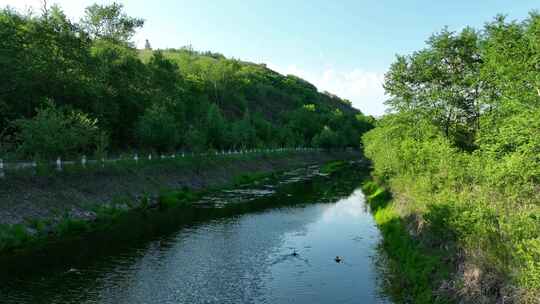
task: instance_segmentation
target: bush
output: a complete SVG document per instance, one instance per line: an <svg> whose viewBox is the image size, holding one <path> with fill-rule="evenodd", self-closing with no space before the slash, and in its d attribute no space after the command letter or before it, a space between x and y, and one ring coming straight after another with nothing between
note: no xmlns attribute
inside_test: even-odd
<svg viewBox="0 0 540 304"><path fill-rule="evenodd" d="M15 121L15 126L18 128L17 139L20 142L19 151L24 156L36 157L44 159L55 159L58 157L65 157L88 152L96 147L99 137L98 121L83 112L56 107L54 103L48 102L45 106L37 110L36 116L30 119L20 119Z"/></svg>
<svg viewBox="0 0 540 304"><path fill-rule="evenodd" d="M325 126L321 132L315 136L313 138L313 146L329 150L329 149L336 148L343 145L341 145L341 141L338 134L331 129L327 126Z"/></svg>
<svg viewBox="0 0 540 304"><path fill-rule="evenodd" d="M155 105L154 106L146 110L139 120L136 127L136 135L141 145L148 148L154 148L158 150L158 152L164 152L172 150L179 145L181 137L179 127L174 116L163 106Z"/></svg>

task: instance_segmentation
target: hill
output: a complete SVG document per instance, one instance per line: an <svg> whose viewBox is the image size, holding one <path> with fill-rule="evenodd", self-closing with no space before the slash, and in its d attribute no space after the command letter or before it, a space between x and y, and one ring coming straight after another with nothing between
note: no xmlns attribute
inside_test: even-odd
<svg viewBox="0 0 540 304"><path fill-rule="evenodd" d="M26 15L7 9L0 11L0 105L0 156L53 158L84 153L104 153L108 151L122 151L134 148L157 151L222 149L293 146L312 146L330 148L358 146L361 134L371 128L372 118L365 116L347 101L327 93L320 93L315 86L296 76L279 74L263 65L227 58L217 53L195 51L189 48L162 50L136 50L130 41L137 28L143 25L142 20L124 15L121 5L113 4L108 6L95 5L88 8L85 17L79 22L70 21L59 7L53 7L42 16Z"/></svg>

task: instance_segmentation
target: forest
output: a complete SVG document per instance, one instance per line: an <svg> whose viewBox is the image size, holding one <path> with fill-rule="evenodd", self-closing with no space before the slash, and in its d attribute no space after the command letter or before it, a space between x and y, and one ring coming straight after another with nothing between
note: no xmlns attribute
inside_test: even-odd
<svg viewBox="0 0 540 304"><path fill-rule="evenodd" d="M175 49L153 50L149 40L143 50L136 49L132 40L137 30L144 25L144 20L127 16L121 4L114 3L110 5L93 5L87 8L83 18L76 22L70 20L58 6L46 7L39 13L22 13L6 7L0 11L0 115L0 158L19 158L53 159L84 154L90 155L139 149L153 152L184 151L198 151L268 147L317 147L327 149L351 147L357 148L361 135L372 127L374 119L353 108L350 102L327 92L321 93L311 83L292 75L285 76L269 69L264 65L227 58L218 53L194 51L191 46Z"/></svg>
<svg viewBox="0 0 540 304"><path fill-rule="evenodd" d="M386 103L390 112L375 123L377 127L364 135L365 154L373 161L374 173L378 180L393 192L393 208L423 247L439 250L442 262L449 263L454 276L447 279L446 289L453 290L454 295L468 297L471 303L536 303L540 296L540 13L533 11L524 21L510 21L503 16L497 16L480 29L468 27L456 32L445 29L433 35L427 40L425 48L408 55L398 55L385 77L385 89L390 97Z"/></svg>

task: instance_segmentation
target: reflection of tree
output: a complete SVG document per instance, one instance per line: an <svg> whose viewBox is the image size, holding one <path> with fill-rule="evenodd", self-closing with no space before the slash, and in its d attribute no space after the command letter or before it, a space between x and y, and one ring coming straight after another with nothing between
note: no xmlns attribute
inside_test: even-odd
<svg viewBox="0 0 540 304"><path fill-rule="evenodd" d="M24 295L36 301L51 302L58 299L63 303L107 300L116 303L152 303L156 302L195 303L243 303L265 296L273 264L279 259L288 236L307 232L307 226L321 219L324 208L309 208L309 203L321 202L334 202L345 195L351 193L358 184L359 169L329 178L320 177L279 187L275 195L229 208L167 213L145 217L145 222L138 225L129 224L129 229L135 230L146 224L161 236L161 241L156 241L155 236L139 235L137 245L123 249L120 253L111 253L106 250L117 244L85 244L90 250L86 269L78 276L57 275L51 274L44 281L40 277L26 279L25 284L0 285L0 295L6 293ZM165 231L179 231L167 238ZM192 225L178 230L182 222ZM300 171L293 176L304 176L306 172ZM54 289L62 285L62 290ZM192 224L195 219L199 224Z"/></svg>

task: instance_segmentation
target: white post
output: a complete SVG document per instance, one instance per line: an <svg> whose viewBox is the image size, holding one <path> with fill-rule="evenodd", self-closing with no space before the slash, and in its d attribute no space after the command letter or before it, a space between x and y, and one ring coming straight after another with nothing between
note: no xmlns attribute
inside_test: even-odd
<svg viewBox="0 0 540 304"><path fill-rule="evenodd" d="M86 167L87 159L86 160L86 155L83 155L82 158L81 163L83 167Z"/></svg>
<svg viewBox="0 0 540 304"><path fill-rule="evenodd" d="M57 171L62 171L62 162L60 157L58 157L56 161L56 167Z"/></svg>
<svg viewBox="0 0 540 304"><path fill-rule="evenodd" d="M135 153L134 158L135 162L138 163L139 158L137 153Z"/></svg>
<svg viewBox="0 0 540 304"><path fill-rule="evenodd" d="M148 156L148 160L152 160L152 156L150 153Z"/></svg>
<svg viewBox="0 0 540 304"><path fill-rule="evenodd" d="M5 178L4 168L4 164L3 159L0 159L0 178Z"/></svg>

